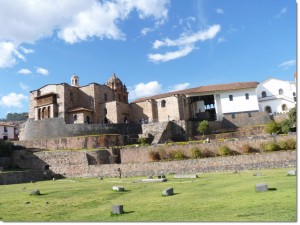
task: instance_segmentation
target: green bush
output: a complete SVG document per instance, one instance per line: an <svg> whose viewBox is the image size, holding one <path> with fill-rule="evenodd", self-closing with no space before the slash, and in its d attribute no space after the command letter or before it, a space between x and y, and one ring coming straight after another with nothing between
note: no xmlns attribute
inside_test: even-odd
<svg viewBox="0 0 300 225"><path fill-rule="evenodd" d="M198 147L194 147L190 149L191 153L191 158L195 159L203 157L202 156L200 149Z"/></svg>
<svg viewBox="0 0 300 225"><path fill-rule="evenodd" d="M223 156L231 155L232 152L230 148L229 147L224 145L225 146L220 146L218 150L218 155Z"/></svg>
<svg viewBox="0 0 300 225"><path fill-rule="evenodd" d="M288 150L289 146L288 148L288 145L286 141L278 141L277 143L279 147L280 150Z"/></svg>
<svg viewBox="0 0 300 225"><path fill-rule="evenodd" d="M187 158L182 150L172 150L174 151L170 151L169 155L169 159L172 160L182 160Z"/></svg>
<svg viewBox="0 0 300 225"><path fill-rule="evenodd" d="M148 144L147 141L148 140L144 137L142 137L138 139L138 143L143 146Z"/></svg>
<svg viewBox="0 0 300 225"><path fill-rule="evenodd" d="M159 161L161 159L160 156L160 155L158 151L156 151L153 150L149 152L149 158L153 161Z"/></svg>
<svg viewBox="0 0 300 225"><path fill-rule="evenodd" d="M272 121L268 123L265 125L264 131L269 134L273 134L273 133L275 134L280 132L280 127L276 122Z"/></svg>
<svg viewBox="0 0 300 225"><path fill-rule="evenodd" d="M263 150L268 151L276 151L281 149L279 147L275 142L271 141L272 142L268 142L263 145Z"/></svg>
<svg viewBox="0 0 300 225"><path fill-rule="evenodd" d="M203 135L208 133L210 132L209 123L207 120L204 120L200 122L197 128L197 131Z"/></svg>

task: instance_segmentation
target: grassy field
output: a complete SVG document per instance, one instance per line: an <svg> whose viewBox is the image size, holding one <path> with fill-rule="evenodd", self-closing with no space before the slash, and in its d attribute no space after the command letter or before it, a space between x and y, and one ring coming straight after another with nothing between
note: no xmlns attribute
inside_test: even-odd
<svg viewBox="0 0 300 225"><path fill-rule="evenodd" d="M229 172L223 173L208 173L198 174L199 178L195 179L174 179L172 175L167 175L168 182L156 183L147 183L135 182L146 177L124 178L105 178L101 180L95 178L85 179L66 179L0 186L0 220L6 222L26 222L33 221L46 222L50 221L55 222L143 222L221 222L228 222L232 221L247 222L261 221L268 222L274 221L279 222L296 222L296 176L287 176L287 172L292 169L271 169L273 170L245 171L238 173ZM111 214L112 205L124 205L125 214L115 215ZM255 192L255 184L266 183L271 190L264 192ZM162 190L172 187L174 191L174 196L162 196ZM112 190L112 186L124 186L125 192L119 192ZM41 195L29 195L32 190L40 190ZM261 176L254 176L254 173L260 173Z"/></svg>

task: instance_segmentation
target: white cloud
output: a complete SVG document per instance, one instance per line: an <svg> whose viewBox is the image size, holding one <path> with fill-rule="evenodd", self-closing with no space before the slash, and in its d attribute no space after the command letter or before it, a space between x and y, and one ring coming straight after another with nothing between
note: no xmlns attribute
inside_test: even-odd
<svg viewBox="0 0 300 225"><path fill-rule="evenodd" d="M23 55L18 51L16 47L12 42L8 42L4 41L5 42L0 42L0 68L5 68L14 66L17 63L16 58L23 60L25 59Z"/></svg>
<svg viewBox="0 0 300 225"><path fill-rule="evenodd" d="M160 84L156 81L151 81L147 83L140 83L136 85L132 88L129 88L129 99L135 99L143 97L150 96L158 94L162 92L162 85Z"/></svg>
<svg viewBox="0 0 300 225"><path fill-rule="evenodd" d="M187 89L190 85L190 83L184 83L180 84L177 84L172 87L169 88L169 92L171 92L181 90Z"/></svg>
<svg viewBox="0 0 300 225"><path fill-rule="evenodd" d="M29 90L29 86L25 85L27 84L19 83L19 87L20 86L22 90L29 92L30 88Z"/></svg>
<svg viewBox="0 0 300 225"><path fill-rule="evenodd" d="M153 62L164 62L172 60L188 55L194 48L194 46L185 46L185 47L177 51L168 52L164 54L148 54L148 58Z"/></svg>
<svg viewBox="0 0 300 225"><path fill-rule="evenodd" d="M167 47L174 46L180 46L192 44L199 41L203 41L214 38L219 31L220 31L221 27L220 25L213 25L208 29L203 31L203 30L197 32L192 34L186 35L188 34L182 34L180 38L176 40L172 40L168 38L162 41L158 40L155 41L153 45L153 48L157 49L163 46L169 46Z"/></svg>
<svg viewBox="0 0 300 225"><path fill-rule="evenodd" d="M144 36L148 33L153 31L155 29L153 28L144 28L141 30L141 34Z"/></svg>
<svg viewBox="0 0 300 225"><path fill-rule="evenodd" d="M49 75L49 71L46 69L40 67L36 67L36 71L37 73L45 76Z"/></svg>
<svg viewBox="0 0 300 225"><path fill-rule="evenodd" d="M220 8L218 8L215 10L217 14L224 14L224 10Z"/></svg>
<svg viewBox="0 0 300 225"><path fill-rule="evenodd" d="M32 49L28 49L21 46L20 48L25 54L29 54L34 53L34 50Z"/></svg>
<svg viewBox="0 0 300 225"><path fill-rule="evenodd" d="M0 68L10 67L16 64L17 59L25 60L24 56L17 51L18 47L26 54L33 53L33 49L28 49L19 46L25 43L32 44L41 39L50 37L56 35L67 43L73 44L80 41L84 41L94 37L102 39L105 38L119 40L123 40L127 37L119 28L120 21L125 21L133 11L137 11L139 18L143 19L147 18L154 19L155 25L161 24L167 20L168 8L170 4L170 0L153 0L149 1L139 0L111 0L107 1L91 0L42 0L44 1L36 0L1 0L0 15Z"/></svg>
<svg viewBox="0 0 300 225"><path fill-rule="evenodd" d="M31 71L28 69L22 68L24 69L20 69L18 72L19 74L28 75L26 74L31 74Z"/></svg>
<svg viewBox="0 0 300 225"><path fill-rule="evenodd" d="M279 68L283 70L286 70L290 68L291 67L296 65L296 60L288 60L290 61L286 61L278 65Z"/></svg>
<svg viewBox="0 0 300 225"><path fill-rule="evenodd" d="M22 103L20 103L24 100L28 100L28 97L22 94L17 94L13 92L5 96L1 97L0 101L0 105L7 107L15 107L19 108L23 107Z"/></svg>
<svg viewBox="0 0 300 225"><path fill-rule="evenodd" d="M174 40L167 38L161 41L162 40L156 40L153 44L153 48L156 49L163 47L174 47L174 46L179 48L179 50L175 51L169 51L163 54L157 53L159 54L148 54L148 59L149 57L150 61L157 62L164 62L176 59L187 55L192 52L195 48L194 45L196 42L203 41L210 39L213 39L217 34L220 31L221 27L220 25L213 25L206 30L201 30L197 32L190 34L181 34L180 38Z"/></svg>
<svg viewBox="0 0 300 225"><path fill-rule="evenodd" d="M274 17L278 18L282 17L287 11L287 8L285 7L281 9L281 11Z"/></svg>

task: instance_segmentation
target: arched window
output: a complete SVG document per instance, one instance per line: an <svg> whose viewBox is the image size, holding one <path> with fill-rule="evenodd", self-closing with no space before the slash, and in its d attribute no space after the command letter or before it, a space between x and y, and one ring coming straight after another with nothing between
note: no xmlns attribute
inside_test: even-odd
<svg viewBox="0 0 300 225"><path fill-rule="evenodd" d="M42 119L41 118L41 109L39 107L38 112L38 120Z"/></svg>
<svg viewBox="0 0 300 225"><path fill-rule="evenodd" d="M166 106L166 101L164 100L161 101L161 106L162 108Z"/></svg>
<svg viewBox="0 0 300 225"><path fill-rule="evenodd" d="M265 109L266 112L271 113L272 113L272 110L270 106L266 106Z"/></svg>
<svg viewBox="0 0 300 225"><path fill-rule="evenodd" d="M265 91L264 90L261 94L263 98L266 97L267 97L267 95Z"/></svg>
<svg viewBox="0 0 300 225"><path fill-rule="evenodd" d="M281 87L278 91L280 96L281 95L284 94L283 88L282 90Z"/></svg>
<svg viewBox="0 0 300 225"><path fill-rule="evenodd" d="M70 96L70 102L73 103L73 93L71 91Z"/></svg>
<svg viewBox="0 0 300 225"><path fill-rule="evenodd" d="M288 111L287 105L285 104L284 104L281 106L282 110L283 111Z"/></svg>
<svg viewBox="0 0 300 225"><path fill-rule="evenodd" d="M48 114L47 117L50 118L50 114L51 110L50 106L48 106L47 113Z"/></svg>
<svg viewBox="0 0 300 225"><path fill-rule="evenodd" d="M73 118L74 122L78 121L77 120L77 115L75 114L74 113Z"/></svg>
<svg viewBox="0 0 300 225"><path fill-rule="evenodd" d="M104 101L107 102L108 98L107 99L107 94L105 92L104 97Z"/></svg>
<svg viewBox="0 0 300 225"><path fill-rule="evenodd" d="M42 111L42 115L41 118L44 118L45 116L45 109L47 108L43 107Z"/></svg>

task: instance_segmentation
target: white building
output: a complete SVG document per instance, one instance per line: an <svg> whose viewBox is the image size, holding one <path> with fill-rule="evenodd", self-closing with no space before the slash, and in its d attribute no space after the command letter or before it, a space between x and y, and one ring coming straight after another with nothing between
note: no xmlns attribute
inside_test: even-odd
<svg viewBox="0 0 300 225"><path fill-rule="evenodd" d="M15 126L7 123L1 122L0 123L0 140L11 140L15 139Z"/></svg>
<svg viewBox="0 0 300 225"><path fill-rule="evenodd" d="M264 81L258 84L257 89L257 96L259 104L259 108L260 112L267 112L271 114L278 113L287 113L291 108L295 107L296 103L296 85L294 81L286 81L274 78L269 78Z"/></svg>

